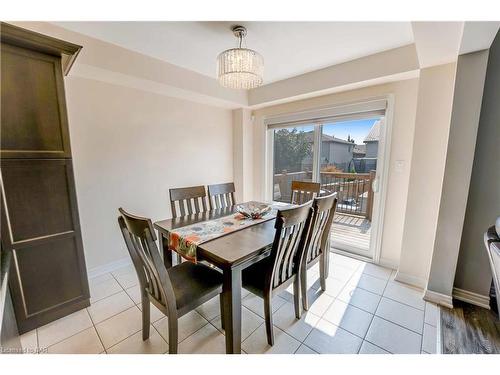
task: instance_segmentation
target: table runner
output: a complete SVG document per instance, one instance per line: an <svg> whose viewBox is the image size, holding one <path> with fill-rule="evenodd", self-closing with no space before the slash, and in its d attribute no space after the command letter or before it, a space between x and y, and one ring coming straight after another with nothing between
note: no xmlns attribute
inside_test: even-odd
<svg viewBox="0 0 500 375"><path fill-rule="evenodd" d="M176 229L169 232L168 244L170 249L177 252L184 258L192 262L196 262L196 256L197 248L200 244L223 236L228 234L275 218L278 210L291 206L289 204L274 202L271 206L271 211L266 214L260 219L251 219L245 218L242 214L235 212L229 215L211 220L200 222Z"/></svg>

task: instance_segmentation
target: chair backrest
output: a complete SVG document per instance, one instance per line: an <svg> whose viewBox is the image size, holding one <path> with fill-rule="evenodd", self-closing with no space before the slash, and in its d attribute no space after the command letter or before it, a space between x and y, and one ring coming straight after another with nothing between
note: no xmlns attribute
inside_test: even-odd
<svg viewBox="0 0 500 375"><path fill-rule="evenodd" d="M271 290L276 288L298 273L312 216L312 202L305 203L307 204L292 208L278 211L275 224L276 231L271 252L270 259L273 264L272 269L267 276L266 287Z"/></svg>
<svg viewBox="0 0 500 375"><path fill-rule="evenodd" d="M178 188L170 189L169 191L172 214L174 218L203 212L207 211L206 196L206 191L204 186L194 186L192 187ZM177 211L176 203L178 207Z"/></svg>
<svg viewBox="0 0 500 375"><path fill-rule="evenodd" d="M230 183L216 184L212 185L208 185L208 194L210 206L210 209L214 209L225 208L236 204L234 193L235 193L235 188L234 183Z"/></svg>
<svg viewBox="0 0 500 375"><path fill-rule="evenodd" d="M313 209L314 211L306 247L307 251L305 259L307 263L317 258L324 251L328 252L327 246L328 238L330 235L331 228L334 217L337 204L337 193L334 193L327 196L314 198Z"/></svg>
<svg viewBox="0 0 500 375"><path fill-rule="evenodd" d="M291 181L291 189L292 193L291 198L291 204L302 204L311 200L315 198L320 192L320 183L303 181Z"/></svg>
<svg viewBox="0 0 500 375"><path fill-rule="evenodd" d="M176 303L174 291L166 269L161 258L155 241L156 239L151 220L147 218L131 215L121 208L119 208L120 215L118 218L119 225L138 277L142 293L146 292L159 303L169 308L176 309Z"/></svg>

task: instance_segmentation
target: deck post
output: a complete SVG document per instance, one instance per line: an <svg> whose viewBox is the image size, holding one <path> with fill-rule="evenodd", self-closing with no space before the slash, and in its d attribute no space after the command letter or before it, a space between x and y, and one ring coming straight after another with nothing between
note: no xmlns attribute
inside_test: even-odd
<svg viewBox="0 0 500 375"><path fill-rule="evenodd" d="M373 196L374 194L372 186L374 180L376 175L376 171L375 170L371 170L369 174L368 196L367 201L366 218L370 221L372 221L372 214L374 197Z"/></svg>

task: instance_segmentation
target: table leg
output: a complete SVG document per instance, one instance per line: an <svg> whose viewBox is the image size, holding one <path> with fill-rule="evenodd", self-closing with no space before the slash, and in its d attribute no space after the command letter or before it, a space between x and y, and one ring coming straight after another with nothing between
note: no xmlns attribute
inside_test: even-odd
<svg viewBox="0 0 500 375"><path fill-rule="evenodd" d="M226 354L241 354L241 286L241 269L226 269L223 270L223 296L224 306L223 308L225 317L224 328L225 326Z"/></svg>
<svg viewBox="0 0 500 375"><path fill-rule="evenodd" d="M172 266L172 252L168 247L168 240L166 239L162 233L158 233L160 248L160 249L163 253L163 258L165 267L167 268L171 268Z"/></svg>

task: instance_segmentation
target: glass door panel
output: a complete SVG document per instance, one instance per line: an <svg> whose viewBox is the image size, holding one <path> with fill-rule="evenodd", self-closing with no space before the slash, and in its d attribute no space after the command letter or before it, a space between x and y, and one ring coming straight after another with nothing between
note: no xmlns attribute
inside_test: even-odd
<svg viewBox="0 0 500 375"><path fill-rule="evenodd" d="M283 202L291 202L291 182L295 180L302 181L312 181L315 176L314 169L314 149L315 129L314 125L302 125L294 127L289 127L277 129L273 129L273 200Z"/></svg>
<svg viewBox="0 0 500 375"><path fill-rule="evenodd" d="M374 193L372 189L372 183L376 176L378 147L380 128L380 118L356 120L323 124L321 128L321 139L319 165L319 179L324 191L337 193L338 201L336 214L332 228L332 246L337 249L370 257L372 256L371 245L371 224L373 212Z"/></svg>

